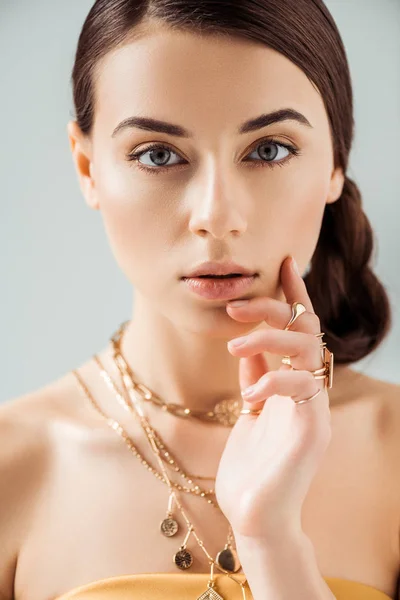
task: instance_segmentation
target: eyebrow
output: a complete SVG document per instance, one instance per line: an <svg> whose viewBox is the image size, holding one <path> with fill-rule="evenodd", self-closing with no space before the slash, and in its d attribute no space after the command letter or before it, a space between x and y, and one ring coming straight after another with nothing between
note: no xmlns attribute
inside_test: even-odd
<svg viewBox="0 0 400 600"><path fill-rule="evenodd" d="M115 137L122 129L134 127L143 130L167 134L178 137L186 138L193 137L193 134L182 126L155 119L148 117L133 116L125 119L117 125L113 132L111 137ZM241 124L237 130L238 135L252 132L275 123L286 121L295 121L307 127L312 128L312 126L308 120L304 115L293 109L289 108L286 108L264 114L249 120Z"/></svg>

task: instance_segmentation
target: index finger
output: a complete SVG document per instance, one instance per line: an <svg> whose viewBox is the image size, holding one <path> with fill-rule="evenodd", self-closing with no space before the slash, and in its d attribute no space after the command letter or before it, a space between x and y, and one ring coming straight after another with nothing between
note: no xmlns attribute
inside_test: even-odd
<svg viewBox="0 0 400 600"><path fill-rule="evenodd" d="M282 264L280 274L282 284L282 288L287 301L291 305L295 302L301 302L309 313L315 313L314 309L305 284L300 274L296 272L295 268L292 265L292 258L288 257Z"/></svg>

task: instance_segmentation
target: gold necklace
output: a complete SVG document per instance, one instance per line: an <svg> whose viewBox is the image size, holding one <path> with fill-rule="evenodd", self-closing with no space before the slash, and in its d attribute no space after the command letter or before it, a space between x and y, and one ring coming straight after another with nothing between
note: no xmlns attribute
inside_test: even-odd
<svg viewBox="0 0 400 600"><path fill-rule="evenodd" d="M169 467L182 476L189 484L193 484L193 479L198 479L215 480L215 478L210 477L186 474L177 463L170 450L166 448L158 433L149 425L152 434L158 447L163 454L162 459L167 463ZM124 408L126 410L135 415L137 414L133 405L126 401L108 372L107 372L98 356L94 354L93 358L100 369L100 374L107 385ZM205 497L216 494L214 489L206 491L196 484L194 488L183 487L180 491L184 491ZM214 504L211 500L209 504Z"/></svg>
<svg viewBox="0 0 400 600"><path fill-rule="evenodd" d="M197 419L211 423L216 423L228 427L233 427L239 417L243 404L243 399L225 399L217 403L212 411L199 411L191 409L175 403L166 403L161 399L142 383L134 382L135 387L141 394L144 399L159 407L163 410L182 418ZM112 346L119 345L123 334L130 320L123 322L111 338ZM133 373L128 365L128 371L133 379Z"/></svg>
<svg viewBox="0 0 400 600"><path fill-rule="evenodd" d="M184 541L179 550L173 557L174 562L178 568L185 569L190 567L193 562L193 557L186 546L188 540L192 532L197 542L208 558L211 566L210 578L207 591L200 597L205 599L210 596L211 592L216 594L214 590L213 571L214 566L230 577L241 586L242 592L245 599L246 594L244 585L230 574L236 572L241 568L236 552L231 549L231 541L233 537L233 533L229 523L228 539L224 549L217 554L216 560L212 558L205 548L204 544L197 535L192 524L188 519L181 506L175 492L172 490L171 483L161 459L159 451L151 434L151 428L148 427L148 423L137 395L134 383L128 370L128 366L120 350L118 343L114 344L114 360L122 378L122 383L125 391L129 397L135 410L147 435L152 448L159 463L170 491L170 501L168 507L167 518L161 523L161 531L169 537L177 532L179 527L177 521L173 519L172 510L172 502L174 499L188 527L188 531ZM219 596L215 594L215 599Z"/></svg>
<svg viewBox="0 0 400 600"><path fill-rule="evenodd" d="M98 413L104 418L107 423L123 440L132 452L147 469L160 481L164 481L163 475L154 468L143 456L135 446L132 440L118 422L105 414L95 400L77 370L72 370L72 372L75 376L81 390ZM190 489L183 486L173 481L172 484L178 491L193 493ZM208 499L206 500L212 505L212 500Z"/></svg>
<svg viewBox="0 0 400 600"><path fill-rule="evenodd" d="M228 542L223 550L217 555L217 560L221 566L231 566L234 573L240 569L240 565L236 553L234 554L230 547L233 535L230 527L229 531ZM95 361L98 365L103 378L119 400L126 409L136 414L135 406L128 403L118 389L115 383L109 374L105 369L97 355L94 355ZM161 527L162 532L170 534L171 530L177 531L176 524L172 519L172 512L170 506L167 513L167 518L164 522ZM156 431L149 425L147 420L147 426L145 432L147 438L152 446L148 436L149 431L159 450L165 447ZM165 459L169 466L174 465L174 470L179 472L186 480L188 477L174 460ZM187 490L206 499L206 495L197 484L193 490ZM220 510L218 505L207 499L207 502ZM171 456L170 452L166 452L167 456ZM215 495L215 490L209 492ZM194 482L189 479L189 484ZM192 475L191 478L197 478Z"/></svg>
<svg viewBox="0 0 400 600"><path fill-rule="evenodd" d="M225 600L215 591L214 566L238 584L241 588L243 600L247 600L246 591L246 578L242 583L231 574L237 571L237 565L231 565L231 570L225 569L218 561L218 557L223 558L223 554L226 550L229 543L225 546L225 550L218 554L217 561L213 559L206 549L203 542L198 536L193 525L188 518L174 491L174 486L167 474L157 446L151 434L150 428L149 439L152 449L161 469L163 477L153 469L141 455L121 425L115 420L107 416L101 409L76 369L72 371L76 378L79 388L89 400L93 406L106 421L108 425L122 437L128 447L156 477L169 486L169 498L167 518L163 520L160 527L163 534L167 537L171 537L177 533L179 526L172 514L172 506L174 501L178 508L188 528L184 541L179 550L174 556L174 562L178 568L185 570L193 564L193 558L186 545L192 533L196 541L209 560L210 568L210 577L206 591L196 600ZM133 397L133 405L137 410L137 414L143 422L143 426L147 427L146 419L142 409L137 400ZM122 372L124 391L134 393L134 386L130 387L128 372ZM229 551L226 562L233 558ZM229 527L228 541L232 531Z"/></svg>
<svg viewBox="0 0 400 600"><path fill-rule="evenodd" d="M152 449L156 448L156 456L157 460L161 460L160 452L156 445L153 433L154 432L145 416L140 402L137 396L142 396L136 389L136 383L133 379L127 363L120 348L122 336L118 336L114 335L112 339L113 353L113 359L116 367L119 372L125 392L130 399L132 408L136 413ZM223 551L218 553L216 565L226 570L235 572L241 568L237 555L231 548L231 541L233 537L233 533L229 524L228 540ZM168 514L168 521L171 521L170 508ZM163 468L163 474L166 469ZM172 526L177 526L177 523Z"/></svg>

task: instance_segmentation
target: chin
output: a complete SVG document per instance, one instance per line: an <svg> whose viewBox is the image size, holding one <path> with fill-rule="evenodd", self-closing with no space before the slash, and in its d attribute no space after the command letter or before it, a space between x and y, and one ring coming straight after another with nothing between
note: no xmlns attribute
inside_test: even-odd
<svg viewBox="0 0 400 600"><path fill-rule="evenodd" d="M226 311L226 302L220 302L219 305L207 306L186 307L170 319L178 330L184 330L213 339L229 340L242 334L246 334L259 326L260 322L252 323L242 323L231 318Z"/></svg>

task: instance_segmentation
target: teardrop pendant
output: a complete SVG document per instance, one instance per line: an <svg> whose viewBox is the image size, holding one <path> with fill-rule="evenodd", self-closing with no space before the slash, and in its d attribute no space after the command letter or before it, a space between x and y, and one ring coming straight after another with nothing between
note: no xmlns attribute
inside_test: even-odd
<svg viewBox="0 0 400 600"><path fill-rule="evenodd" d="M230 546L225 546L224 550L220 551L217 555L216 560L217 564L224 570L233 573L234 573L241 569L241 565L237 555L236 551L229 547Z"/></svg>

